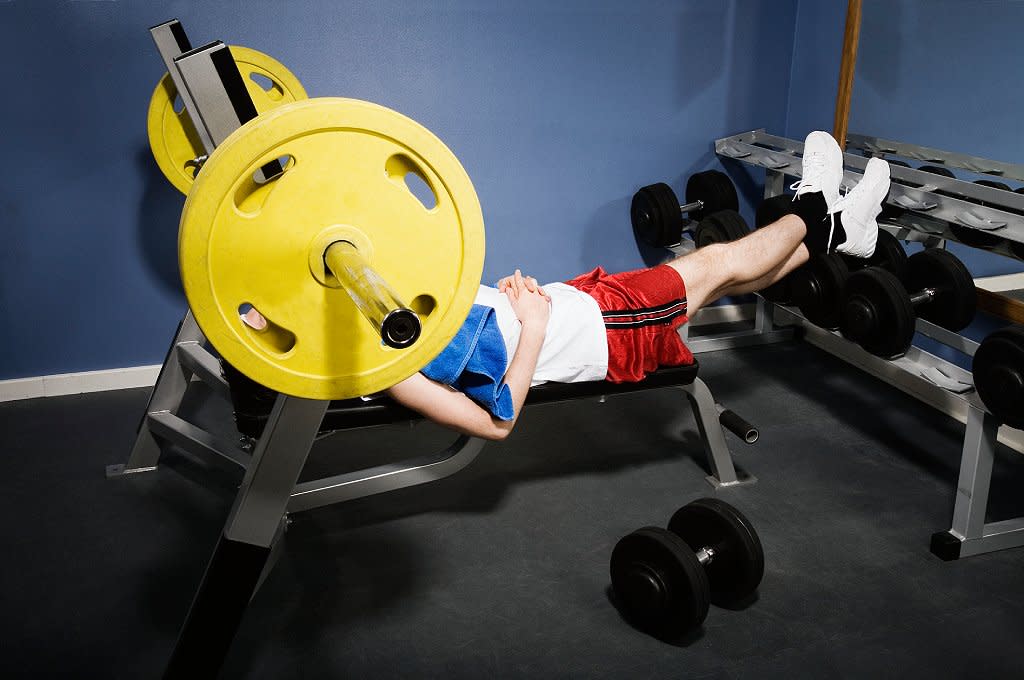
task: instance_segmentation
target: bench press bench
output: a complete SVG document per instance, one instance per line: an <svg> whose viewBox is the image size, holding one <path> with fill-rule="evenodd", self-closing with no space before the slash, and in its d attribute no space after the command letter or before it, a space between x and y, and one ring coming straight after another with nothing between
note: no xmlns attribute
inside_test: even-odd
<svg viewBox="0 0 1024 680"><path fill-rule="evenodd" d="M731 412L717 405L705 383L697 377L698 363L687 366L662 368L637 383L612 383L601 381L568 384L548 383L532 387L525 402L527 406L581 399L595 398L660 388L678 387L687 398L692 408L711 472L707 479L715 486L729 486L752 481L738 477L722 432L723 425L749 444L757 440L757 430ZM460 435L455 442L440 452L415 455L403 464L389 464L298 484L288 504L288 512L300 511L428 482L453 474L468 465L483 448L484 440ZM318 427L318 435L422 419L419 414L384 397L373 399L351 399L330 402ZM278 394L256 383L225 362L221 362L223 373L229 387L236 425L241 435L257 441L262 437Z"/></svg>

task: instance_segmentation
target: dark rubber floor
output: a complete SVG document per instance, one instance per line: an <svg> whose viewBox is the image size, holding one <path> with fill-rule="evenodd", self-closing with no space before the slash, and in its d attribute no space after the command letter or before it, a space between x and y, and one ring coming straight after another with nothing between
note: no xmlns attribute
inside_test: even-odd
<svg viewBox="0 0 1024 680"><path fill-rule="evenodd" d="M531 408L508 441L489 445L468 470L440 482L294 516L282 556L248 610L222 676L235 678L1024 678L1024 548L944 563L928 551L931 532L949 529L964 426L808 346L793 344L701 355L702 375L718 399L761 427L761 441L750 447L728 437L737 462L759 480L753 486L715 491L704 480L702 453L688 405L671 389ZM103 467L126 460L147 396L145 389L0 404L4 532L1 677L150 678L161 673L231 504L240 475L169 453L157 472L106 480ZM675 508L700 496L716 496L737 505L757 527L766 553L766 572L756 600L737 610L712 609L703 627L679 645L667 645L629 627L609 601L608 558L617 539L640 526L665 524ZM424 452L422 445L446 441L431 425L373 428L329 438L316 445L306 477ZM1024 458L1003 450L997 463L990 512L994 520L1024 515ZM189 400L200 421L230 434L229 407L200 390Z"/></svg>

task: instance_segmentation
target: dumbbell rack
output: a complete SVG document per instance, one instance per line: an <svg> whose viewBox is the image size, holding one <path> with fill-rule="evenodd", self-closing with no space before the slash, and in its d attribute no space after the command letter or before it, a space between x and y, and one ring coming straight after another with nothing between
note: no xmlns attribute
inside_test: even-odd
<svg viewBox="0 0 1024 680"><path fill-rule="evenodd" d="M966 424L956 499L951 529L932 535L932 552L947 560L1024 545L1024 517L985 524L985 516L997 441L1024 453L1024 432L1000 426L972 389L959 393L943 388L923 376L932 368L957 382L974 385L970 372L913 345L903 357L890 361L873 356L836 333L812 325L795 309L758 300L754 332L776 333L779 329L798 329L808 342L881 379ZM949 223L997 233L1005 240L993 250L1012 257L1011 247L1024 242L1024 195L892 164L892 184L887 203L899 209L899 215L881 226L903 240L921 242L927 247L943 247L946 240L958 240ZM716 140L715 148L718 155L766 170L765 199L782 194L787 176L801 177L802 142L768 134L760 129ZM960 168L979 174L991 174L1024 180L1024 167L851 134L855 146L872 155L894 154ZM918 318L916 331L971 357L979 344ZM844 186L856 186L866 166L868 157L845 153Z"/></svg>

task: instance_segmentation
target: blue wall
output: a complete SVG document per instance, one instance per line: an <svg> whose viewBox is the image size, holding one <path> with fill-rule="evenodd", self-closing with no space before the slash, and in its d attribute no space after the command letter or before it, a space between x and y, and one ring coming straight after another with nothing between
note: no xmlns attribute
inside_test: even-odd
<svg viewBox="0 0 1024 680"><path fill-rule="evenodd" d="M1024 50L1020 48L1021 29L1024 25L1024 3L1001 0L865 0L863 10L863 24L850 125L850 131L1013 163L1024 163L1024 137L1019 133L1024 102L1021 75L1024 71ZM978 277L1023 271L1024 265L1020 261L952 243L950 247ZM973 180L980 176L958 171L962 179ZM1023 183L1010 180L1009 184L1015 189Z"/></svg>
<svg viewBox="0 0 1024 680"><path fill-rule="evenodd" d="M792 57L792 79L788 104L787 123L783 135L795 139L802 139L813 130L833 130L835 105L848 0L806 0L800 2L794 30L795 35Z"/></svg>
<svg viewBox="0 0 1024 680"><path fill-rule="evenodd" d="M0 0L0 81L6 85L0 121L8 164L0 192L4 245L0 251L1 379L160 363L186 306L177 275L176 231L183 198L162 177L149 154L145 130L145 108L163 68L146 28L174 17L181 19L195 46L216 39L259 49L278 58L300 77L311 96L348 96L376 101L417 119L448 143L473 177L483 208L489 242L484 280L493 280L517 266L545 280L568 277L599 263L610 269L636 268L655 256L639 249L628 222L629 198L640 185L667 179L681 192L684 177L717 164L712 140L757 127L785 131L787 108L796 108L788 93L798 0L683 0L525 2L362 0L341 3L324 0L203 2ZM759 192L743 170L730 168L748 197Z"/></svg>

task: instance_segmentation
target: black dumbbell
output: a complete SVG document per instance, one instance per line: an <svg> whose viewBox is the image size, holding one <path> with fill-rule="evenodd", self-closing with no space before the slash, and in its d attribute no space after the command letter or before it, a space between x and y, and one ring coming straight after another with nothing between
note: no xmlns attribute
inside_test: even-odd
<svg viewBox="0 0 1024 680"><path fill-rule="evenodd" d="M888 232L879 230L875 251L870 258L858 258L840 254L820 254L812 256L807 263L788 276L790 297L808 321L820 327L833 330L839 327L841 312L840 305L846 284L851 273L867 268L880 268L892 273L897 280L903 280L907 277L908 256L897 238Z"/></svg>
<svg viewBox="0 0 1024 680"><path fill-rule="evenodd" d="M698 222L711 214L724 210L738 211L739 205L735 188L728 176L719 171L709 170L691 175L686 185L686 203L681 206L672 188L663 182L642 187L634 194L630 209L631 223L639 238L649 244L662 247L674 245L680 242L686 223L682 214L688 214L691 220Z"/></svg>
<svg viewBox="0 0 1024 680"><path fill-rule="evenodd" d="M785 304L800 298L803 303L797 302L805 316L815 324L835 329L838 320L833 311L839 301L845 276L841 266L820 262L815 264L812 271L795 272L761 291L761 295L771 302ZM885 231L879 231L875 250L871 258L857 258L845 255L840 256L849 272L870 266L880 266L890 271L902 280L906 274L906 252L896 237ZM765 200L758 207L755 218L756 228L761 228L793 212L791 195L780 195ZM793 281L797 281L795 290Z"/></svg>
<svg viewBox="0 0 1024 680"><path fill-rule="evenodd" d="M976 390L987 408L999 421L1011 427L1024 429L1024 325L1015 325L1003 328L989 335L982 341L973 357L972 370Z"/></svg>
<svg viewBox="0 0 1024 680"><path fill-rule="evenodd" d="M734 210L726 209L714 213L701 220L696 227L693 235L696 246L700 248L710 244L733 241L743 237L750 232L749 227L740 214Z"/></svg>
<svg viewBox="0 0 1024 680"><path fill-rule="evenodd" d="M908 257L904 248L897 237L884 230L879 230L877 237L875 249L872 255L868 258L859 258L847 255L841 255L847 265L848 269L852 272L869 267L879 267L889 271L902 281L907 278L907 265Z"/></svg>
<svg viewBox="0 0 1024 680"><path fill-rule="evenodd" d="M963 263L948 251L930 248L908 258L906 286L890 272L874 266L852 274L847 280L841 306L840 332L847 338L859 344L869 353L884 357L896 357L904 354L911 344L915 328L915 307L917 316L952 331L961 330L972 321L976 308L976 291L973 279Z"/></svg>
<svg viewBox="0 0 1024 680"><path fill-rule="evenodd" d="M667 528L645 527L625 536L615 545L610 562L611 579L616 604L627 619L639 628L663 640L676 639L704 621L710 604L731 605L747 599L756 591L764 572L764 553L759 539L749 520L734 507L718 499L702 498L683 506L672 517Z"/></svg>
<svg viewBox="0 0 1024 680"><path fill-rule="evenodd" d="M840 302L846 281L850 274L845 260L838 254L818 254L811 256L807 263L792 272L789 276L789 292L792 302L797 305L805 318L812 323L822 328L831 329L838 328L840 321Z"/></svg>

